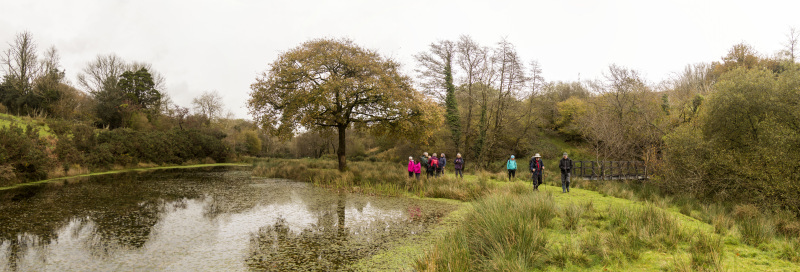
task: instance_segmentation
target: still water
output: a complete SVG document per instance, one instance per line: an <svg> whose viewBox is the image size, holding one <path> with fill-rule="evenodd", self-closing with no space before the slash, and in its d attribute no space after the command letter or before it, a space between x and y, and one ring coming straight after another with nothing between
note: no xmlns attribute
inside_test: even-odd
<svg viewBox="0 0 800 272"><path fill-rule="evenodd" d="M248 168L217 167L204 169L170 170L100 176L0 191L0 271L269 271L310 270L325 271L348 270L351 265L386 248L388 243L420 234L456 207L438 202L394 197L378 197L338 193L297 182L251 177Z"/></svg>

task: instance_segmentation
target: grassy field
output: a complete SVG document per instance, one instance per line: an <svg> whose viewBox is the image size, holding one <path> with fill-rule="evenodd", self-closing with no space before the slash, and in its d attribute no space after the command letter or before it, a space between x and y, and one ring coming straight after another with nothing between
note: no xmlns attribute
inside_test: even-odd
<svg viewBox="0 0 800 272"><path fill-rule="evenodd" d="M756 218L749 220L737 220L731 214L727 224L708 223L680 212L680 208L669 206L664 202L656 203L618 198L602 192L574 188L569 194L562 194L560 187L549 185L541 187L539 192L532 192L528 183L514 182L500 185L498 190L484 198L473 203L473 208L463 216L464 220L441 237L427 253L416 261L414 269L425 271L555 271L559 270L580 271L800 271L798 255L798 241L794 238L769 233L770 226Z"/></svg>
<svg viewBox="0 0 800 272"><path fill-rule="evenodd" d="M569 194L562 194L556 173L550 172L541 190L535 193L525 176L509 183L503 173L480 172L465 176L464 180L449 177L419 181L408 179L402 165L394 163L350 162L351 172L339 175L334 161L314 160L283 160L271 159L254 163L254 175L287 178L309 182L322 186L369 194L432 198L459 202L462 208L448 216L432 231L414 239L398 243L389 250L361 261L355 268L364 270L473 271L768 271L800 271L800 224L794 215L782 213L765 213L752 206L704 204L692 199L662 195L653 187L635 183L574 181L576 187Z"/></svg>

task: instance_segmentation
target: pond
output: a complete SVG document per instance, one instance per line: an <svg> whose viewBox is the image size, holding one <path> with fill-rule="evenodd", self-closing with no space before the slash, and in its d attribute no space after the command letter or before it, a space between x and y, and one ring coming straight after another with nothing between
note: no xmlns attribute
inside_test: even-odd
<svg viewBox="0 0 800 272"><path fill-rule="evenodd" d="M179 169L97 176L0 191L0 271L272 271L305 270L329 271L346 270L354 263L387 248L390 243L421 234L456 206L435 201L396 197L380 197L340 193L299 182L251 177L249 169L241 167L216 167L199 169Z"/></svg>

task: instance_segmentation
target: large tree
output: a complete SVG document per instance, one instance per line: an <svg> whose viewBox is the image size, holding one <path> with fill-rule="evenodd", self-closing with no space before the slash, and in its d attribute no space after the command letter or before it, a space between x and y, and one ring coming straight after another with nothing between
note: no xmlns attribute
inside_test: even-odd
<svg viewBox="0 0 800 272"><path fill-rule="evenodd" d="M4 51L0 57L5 73L6 79L12 87L21 93L26 94L32 91L34 80L39 70L39 66L37 54L37 47L30 32L22 32L17 35L13 43L10 43L10 48Z"/></svg>
<svg viewBox="0 0 800 272"><path fill-rule="evenodd" d="M274 133L281 135L293 135L299 126L309 129L335 128L338 132L339 146L337 150L340 171L346 171L346 130L352 125L360 129L391 128L395 131L404 127L412 127L410 119L423 116L426 107L435 108L436 106L425 100L413 87L410 79L400 73L400 65L393 60L384 58L374 51L360 47L350 40L342 39L315 39L307 42L282 54L251 86L252 90L248 104L251 113L262 126L272 128ZM421 123L424 118L418 118ZM420 126L420 122L413 125Z"/></svg>
<svg viewBox="0 0 800 272"><path fill-rule="evenodd" d="M150 110L155 110L159 109L162 95L160 91L155 88L155 84L152 76L146 68L142 68L137 71L126 71L121 75L117 84L119 90L123 92L128 100L135 105L143 109Z"/></svg>
<svg viewBox="0 0 800 272"><path fill-rule="evenodd" d="M451 132L451 137L455 147L455 152L460 152L461 140L461 123L455 93L455 86L453 82L453 63L456 53L456 43L449 41L440 41L437 43L431 43L429 52L422 52L415 56L421 68L417 70L423 80L422 86L432 93L437 94L440 89L445 91L444 99L444 103L446 111L446 120Z"/></svg>
<svg viewBox="0 0 800 272"><path fill-rule="evenodd" d="M93 95L97 96L98 93L110 91L115 89L120 76L127 70L125 61L113 53L108 55L98 55L95 60L89 62L80 74L78 74L78 85Z"/></svg>
<svg viewBox="0 0 800 272"><path fill-rule="evenodd" d="M52 47L46 50L43 58L39 59L36 45L30 32L18 33L15 40L0 56L1 68L5 73L3 86L0 95L0 101L12 112L19 114L30 114L53 113L52 104L58 101L65 86L63 87L64 71L60 69L59 58L56 48Z"/></svg>

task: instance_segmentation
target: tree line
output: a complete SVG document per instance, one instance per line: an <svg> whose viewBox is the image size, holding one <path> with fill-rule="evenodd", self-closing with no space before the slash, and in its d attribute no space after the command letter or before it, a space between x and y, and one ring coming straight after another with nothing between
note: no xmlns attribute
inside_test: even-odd
<svg viewBox="0 0 800 272"><path fill-rule="evenodd" d="M291 118L283 113L290 96L262 97L266 92L272 95L299 89L320 97L300 103L324 113L328 107L317 101L334 100L342 81L331 80L337 84L321 88L332 73L327 70L305 70L308 66L280 58L252 87L250 107L263 128L292 139L282 150L296 157L320 157L336 153L363 159L401 161L408 156L434 150L450 154L461 153L478 169L500 170L501 161L511 154L523 155L541 152L544 158L556 159L562 151L549 138L563 139L582 150L579 160L643 160L655 173L653 181L667 191L692 193L700 197L722 201L740 199L766 206L797 210L800 157L800 68L796 62L798 32L790 30L784 51L773 54L762 54L746 43L735 44L719 61L687 65L683 71L657 83L648 82L638 71L614 64L610 65L601 78L570 82L546 81L542 76L543 67L535 60L523 61L513 44L505 39L486 47L465 34L457 40L436 41L416 56L414 86L402 90L416 95L406 107L419 119L393 122L388 126L373 124L344 126L337 131L306 117L307 110L294 110ZM294 49L316 57L327 48L317 43L355 45L351 40L313 40ZM343 146L357 146L356 151L342 151ZM401 128L405 121L407 130L389 130L385 128ZM305 77L322 81L297 81ZM392 76L404 76L393 70ZM348 79L344 72L338 79ZM291 77L279 73L291 73Z"/></svg>
<svg viewBox="0 0 800 272"><path fill-rule="evenodd" d="M54 46L40 52L31 32L22 32L17 34L7 45L0 56L2 76L0 83L0 166L0 185L64 175L74 173L76 169L103 169L150 164L181 164L194 162L229 161L243 155L252 156L262 155L263 146L269 139L252 121L233 118L231 114L226 114L221 95L216 91L206 91L193 99L191 109L173 103L166 89L166 78L149 63L125 60L114 54L100 55L89 61L79 73L75 81L68 79L60 63L60 54Z"/></svg>
<svg viewBox="0 0 800 272"><path fill-rule="evenodd" d="M341 170L346 170L346 159L400 161L409 156L433 150L450 154L462 153L472 167L499 171L506 156L539 153L546 159L556 159L563 150L549 139L563 139L583 150L575 159L600 160L643 160L654 170L657 183L668 191L690 192L703 197L723 200L746 199L758 204L797 209L800 154L799 96L800 72L796 61L798 32L790 30L783 51L764 55L745 43L735 45L716 62L687 65L683 71L657 83L648 82L638 71L612 64L601 78L578 81L546 81L542 76L544 68L535 60L522 60L514 44L505 40L486 46L467 36L430 43L428 49L415 55L414 75L404 75L398 62L346 39L313 39L280 55L252 85L248 106L255 121L225 119L219 93L207 92L193 100L193 110L173 104L164 86L164 77L147 63L125 61L115 55L99 55L82 70L74 86L65 77L53 47L40 54L29 32L18 34L1 56L4 74L0 90L1 111L15 115L46 116L58 139L54 142L35 138L28 128L4 128L5 139L25 139L44 150L42 154L26 154L24 150L7 148L0 157L0 176L24 176L34 164L18 162L42 157L51 162L43 169L59 168L65 165L108 165L144 162L172 163L210 154L225 154L218 159L242 155L285 157L330 157L339 161ZM147 158L129 149L100 148L102 138L125 141L126 137L141 137L189 144L192 140L208 142L208 152L193 152L181 147L153 147L172 158ZM192 138L179 132L190 130L209 136Z"/></svg>

